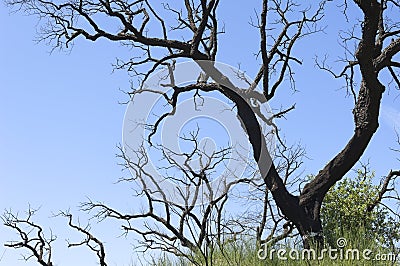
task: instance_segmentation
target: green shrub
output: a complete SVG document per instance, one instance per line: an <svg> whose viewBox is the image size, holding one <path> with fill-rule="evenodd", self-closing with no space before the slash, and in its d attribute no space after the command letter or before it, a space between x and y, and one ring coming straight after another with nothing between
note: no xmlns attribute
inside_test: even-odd
<svg viewBox="0 0 400 266"><path fill-rule="evenodd" d="M339 249L337 240L341 238L346 242L342 250L342 258L333 259L326 255L321 259L310 260L298 259L292 259L288 256L289 252L296 254L302 254L301 243L296 243L277 244L272 247L268 247L267 251L282 249L286 250L287 260L280 260L275 252L271 259L268 254L265 259L258 258L260 247L256 245L256 240L248 237L239 238L235 241L227 242L208 251L207 265L203 256L190 254L196 263L192 263L187 260L163 256L153 265L162 266L170 266L174 265L185 266L199 265L228 266L293 265L341 265L345 266L356 265L400 265L399 262L392 262L396 245L400 239L400 224L391 217L388 210L378 204L371 211L367 210L377 200L380 187L373 184L374 173L368 174L359 169L355 178L344 178L328 191L322 205L321 216L324 232L326 249ZM362 252L358 261L351 258L346 258L346 251L356 249L360 252L371 250L371 260L362 259ZM376 260L376 255L393 256L382 260Z"/></svg>
<svg viewBox="0 0 400 266"><path fill-rule="evenodd" d="M378 204L372 211L368 211L368 207L372 205L377 200L380 187L371 183L375 173L365 174L362 170L358 170L356 178L344 178L328 191L324 199L321 210L321 217L323 226L324 234L328 243L334 245L337 238L343 236L346 232L350 232L354 230L359 233L361 228L364 233L363 238L368 238L368 240L377 240L382 246L393 248L400 238L400 226L398 222L393 219L387 209Z"/></svg>
<svg viewBox="0 0 400 266"><path fill-rule="evenodd" d="M180 259L175 260L172 258L167 259L164 257L157 263L152 265L163 266L170 266L174 265L181 266L205 265L212 266L243 266L286 265L293 266L319 265L330 266L336 265L349 266L356 265L373 266L400 265L389 259L388 255L393 256L391 250L382 246L373 239L364 238L365 232L360 226L357 231L355 228L349 231L343 231L342 237L346 240L346 245L340 250L337 245L330 247L326 245L325 249L333 248L338 249L332 254L336 254L336 258L329 256L326 251L323 257L318 258L319 254L317 252L315 259L308 260L306 255L305 260L301 255L303 251L300 245L290 244L277 244L266 249L268 255L264 258L260 259L257 255L264 255L265 253L259 253L260 247L255 246L255 239L245 238L247 239L240 239L235 242L227 242L222 246L213 250L208 260L208 264L198 256L191 256L196 259L196 264ZM282 256L288 258L285 260L279 259L277 253L277 249L283 249L287 253ZM372 251L368 256L372 259L368 260L363 258L362 252L367 249ZM352 256L353 252L345 253L355 249L359 250L359 256ZM298 259L292 259L289 255L290 251L293 254L299 254ZM378 254L382 259L384 255L386 260L376 260ZM271 249L275 249L272 258L269 256Z"/></svg>

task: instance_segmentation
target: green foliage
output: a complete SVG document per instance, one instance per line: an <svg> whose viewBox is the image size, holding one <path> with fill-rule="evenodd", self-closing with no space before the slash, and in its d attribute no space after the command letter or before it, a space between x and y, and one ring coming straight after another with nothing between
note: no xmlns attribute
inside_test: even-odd
<svg viewBox="0 0 400 266"><path fill-rule="evenodd" d="M262 251L260 254L260 247L257 247L255 239L246 238L231 242L228 242L213 251L206 264L203 257L197 256L188 256L194 259L195 263L189 262L189 260L168 258L163 255L159 261L150 265L159 266L206 266L254 266L275 265L302 266L317 265L332 266L336 265L347 266L357 265L372 266L379 266L400 265L387 257L395 254L389 249L383 247L373 240L361 237L366 233L361 229L358 230L351 230L351 232L344 232L343 236L346 240L347 244L343 249L335 249L334 256L329 256L326 251L322 257L317 254L315 259L303 258L301 255L303 251L301 244L297 245L287 244L277 245L263 249L266 247L261 247ZM271 249L280 250L284 250L287 252L282 256L287 259L278 258L277 252L273 252L273 257L269 256ZM359 258L348 256L346 252L351 249L352 250L357 249L360 253ZM364 259L361 253L366 249L371 250L370 260ZM291 258L289 254L299 254L298 258ZM268 255L264 257L258 257L265 254ZM326 246L327 250L330 247Z"/></svg>
<svg viewBox="0 0 400 266"><path fill-rule="evenodd" d="M277 244L264 250L268 252L272 249L286 249L286 260L279 259L276 252L272 258L268 257L260 259L257 255L262 247L257 246L255 239L239 237L236 241L230 241L222 244L208 251L207 258L198 254L192 254L188 255L195 263L183 258L176 259L164 256L152 265L163 266L170 266L174 265L185 266L201 265L230 266L295 265L323 265L327 266L340 265L344 266L357 265L400 265L399 263L389 260L380 260L375 256L395 255L393 247L400 239L400 224L391 217L388 209L378 204L371 211L367 210L375 203L378 198L380 186L373 184L374 173L367 174L360 169L355 178L344 178L328 191L321 209L321 215L326 243L325 249L336 249L336 252L356 249L361 252L367 249L371 251L371 260L366 260L361 257L357 260L344 258L333 259L326 255L321 259L293 259L289 257L289 253L302 254L302 247L300 243L294 244L289 241L284 244ZM340 249L337 242L339 238L345 239L346 243L344 247Z"/></svg>
<svg viewBox="0 0 400 266"><path fill-rule="evenodd" d="M344 178L328 191L324 199L321 211L321 217L325 236L328 243L334 246L337 238L344 236L345 232L350 232L355 230L358 232L361 230L365 232L363 237L372 240L376 240L382 245L388 247L393 247L396 241L400 240L400 228L398 223L390 215L387 209L378 204L370 211L367 209L374 204L377 199L380 190L379 185L374 185L372 181L374 173L367 174L359 169L355 178Z"/></svg>

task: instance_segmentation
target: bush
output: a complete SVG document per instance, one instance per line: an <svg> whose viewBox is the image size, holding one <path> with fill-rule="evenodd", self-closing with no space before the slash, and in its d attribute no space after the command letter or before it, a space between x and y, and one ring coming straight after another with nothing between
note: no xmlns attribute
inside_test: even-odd
<svg viewBox="0 0 400 266"><path fill-rule="evenodd" d="M347 233L353 231L360 232L360 228L364 233L364 238L377 241L384 247L388 247L393 248L400 238L400 227L398 222L392 218L387 208L383 207L379 204L370 211L368 208L373 205L377 198L380 190L379 185L374 185L372 181L374 173L369 174L359 169L355 178L344 178L328 191L324 199L321 210L321 217L326 241L331 245L336 245L336 239L343 236Z"/></svg>

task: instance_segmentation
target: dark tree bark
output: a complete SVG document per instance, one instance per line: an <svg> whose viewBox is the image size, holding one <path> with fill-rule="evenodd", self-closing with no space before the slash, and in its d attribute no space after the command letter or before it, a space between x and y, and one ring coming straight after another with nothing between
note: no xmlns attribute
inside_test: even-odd
<svg viewBox="0 0 400 266"><path fill-rule="evenodd" d="M347 144L316 176L312 181L305 185L298 196L289 192L285 179L280 176L276 165L270 164L271 158L261 131L255 108L251 108L251 100L262 104L273 98L286 77L293 81L292 64L302 62L293 55L293 47L302 36L320 31L316 24L322 19L326 1L322 1L313 14L298 11L298 19L292 20L296 4L292 1L262 1L262 9L256 26L260 33L260 52L261 66L253 82L246 88L238 88L216 68L214 63L218 49L218 37L220 32L217 16L218 0L183 1L182 10L166 4L162 7L176 17L177 25L167 27L166 21L158 15L153 3L148 0L141 0L129 2L120 0L78 1L68 1L62 4L41 0L10 0L7 5L23 9L29 13L47 19L45 27L41 28L43 40L51 40L56 47L66 46L76 38L82 37L93 42L101 38L124 43L143 56L135 57L125 62L119 59L114 67L118 69L126 69L142 79L141 86L157 70L161 67L173 68L176 59L183 58L195 61L214 82L204 81L182 87L175 86L171 74L172 97L162 93L171 107L171 112L163 114L154 125L149 141L163 119L175 113L179 95L192 91L217 91L236 104L237 114L243 125L253 149L254 158L257 163L265 185L285 218L296 227L303 238L304 247L308 248L314 242L322 246L323 238L320 216L321 204L327 191L349 171L361 157L377 129L380 105L385 86L380 82L379 73L384 69L388 69L395 82L400 83L392 68L400 67L400 63L393 60L400 50L400 32L398 24L392 27L385 26L385 11L390 5L399 10L400 3L396 1L353 0L364 15L355 61L351 61L337 77L343 77L348 80L355 98L354 117L354 132ZM123 214L104 205L91 202L84 206L88 211L99 207L99 216L126 220L148 218L163 226L169 234L150 229L142 232L128 226L123 229L132 230L142 235L149 248L154 247L148 235L153 234L159 239L164 239L164 251L176 252L174 245L176 241L195 252L211 241L207 231L208 220L215 209L220 218L228 192L208 205L202 217L197 217L192 211L195 206L183 206L174 205L164 199L161 203L165 209L164 218L154 212L153 205L161 202L152 197L147 189L143 188L143 194L148 199L149 211L142 214ZM199 233L196 237L189 238L184 235L184 224L187 219L193 219L193 224L198 227ZM96 15L105 16L121 26L118 30L108 31ZM361 84L357 94L353 87L354 70L358 66L361 76ZM181 214L178 229L172 225L171 208L177 208ZM194 179L206 180L205 168L198 172L187 170L186 174ZM170 38L169 30L184 32L183 36L191 36L185 40ZM158 23L161 34L153 33L147 26L150 19ZM280 31L269 32L267 16L275 16L274 26ZM145 174L139 163L134 164L125 158L127 167L135 167L138 174ZM145 65L149 70L144 73L138 72L137 67ZM133 97L146 89L141 88L129 94ZM274 115L274 118L284 115L284 111ZM260 240L262 232L262 227L257 233ZM270 70L277 72L274 80ZM255 90L258 85L262 87L262 92ZM277 34L273 38L268 39L269 34ZM157 193L164 194L160 187ZM323 65L318 65L324 69L329 70ZM220 219L215 223L220 226ZM268 47L267 40L272 41ZM269 123L273 124L272 118Z"/></svg>
<svg viewBox="0 0 400 266"><path fill-rule="evenodd" d="M392 61L393 57L400 49L400 39L393 39L387 47L383 48L382 45L387 36L392 36L392 33L386 32L382 25L384 20L383 13L389 1L354 1L365 15L362 24L362 36L355 54L362 78L361 84L355 106L353 110L355 128L353 135L343 150L334 157L317 175L314 180L306 185L300 195L299 200L299 204L305 211L311 219L300 221L302 225L298 227L300 231L304 230L305 236L310 232L318 233L322 230L319 220L319 213L322 201L328 190L350 170L361 157L379 126L378 121L380 106L382 97L385 87L380 81L378 77L381 70L392 65L398 65ZM348 67L352 68L355 63L351 62Z"/></svg>

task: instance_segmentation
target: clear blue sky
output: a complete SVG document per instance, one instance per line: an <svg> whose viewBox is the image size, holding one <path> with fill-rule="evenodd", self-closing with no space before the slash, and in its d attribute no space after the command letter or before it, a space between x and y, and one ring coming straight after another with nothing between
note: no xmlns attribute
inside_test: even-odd
<svg viewBox="0 0 400 266"><path fill-rule="evenodd" d="M65 238L78 236L66 229L66 222L61 218L49 218L53 212L66 209L77 210L77 205L88 197L105 202L124 210L135 208L135 201L129 188L123 184L113 184L122 174L115 155L118 151L116 145L121 142L122 123L125 109L118 101L126 101L126 96L118 89L129 90L129 79L125 72L111 73L114 59L129 52L118 45L102 41L95 43L78 40L71 53L55 51L49 55L50 48L42 43L34 43L36 18L19 13L10 15L6 7L2 6L0 10L0 81L0 211L10 208L21 213L31 206L41 208L36 220L44 224L45 229L52 228L59 238L54 254L58 265L97 265L94 256L84 248L65 250ZM290 144L299 141L306 147L308 158L305 162L304 174L315 173L345 145L353 130L352 113L352 99L339 89L343 83L332 80L329 75L314 68L314 54L323 55L328 52L333 60L342 53L334 32L343 19L337 12L329 12L323 24L327 25L327 34L317 34L298 44L297 51L304 60L303 66L297 69L297 94L283 87L278 93L278 97L271 102L271 108L287 107L296 102L296 110L289 114L286 121L278 121ZM221 37L219 61L236 66L239 62L251 77L258 69L253 56L258 46L257 30L248 25L250 15L254 15L253 7L230 1L221 1L221 17L225 22L226 34ZM392 90L385 93L379 130L373 139L362 161L370 160L370 166L380 176L387 174L391 168L400 168L394 153L388 149L395 146L395 127L400 128L399 92ZM131 239L112 239L120 233L116 223L106 222L95 229L100 238L104 235L109 247L109 265L130 265ZM36 265L34 261L27 263L19 261L21 250L6 250L0 245L0 265ZM16 238L13 231L0 226L0 243ZM239 11L243 12L241 16L236 15ZM81 213L83 222L86 216Z"/></svg>

